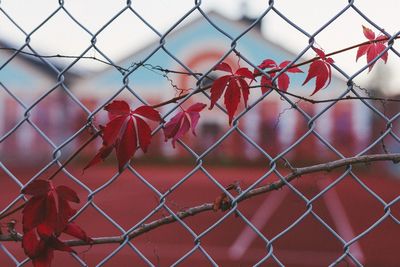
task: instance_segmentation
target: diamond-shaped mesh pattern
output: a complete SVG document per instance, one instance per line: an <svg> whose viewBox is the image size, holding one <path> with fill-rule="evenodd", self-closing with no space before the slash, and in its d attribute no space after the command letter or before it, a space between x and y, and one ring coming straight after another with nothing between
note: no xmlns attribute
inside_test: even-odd
<svg viewBox="0 0 400 267"><path fill-rule="evenodd" d="M180 104L190 102L192 97L198 97L205 101L210 98L209 92L201 89L215 66L233 56L242 64L254 68L261 62L255 62L239 49L242 41L255 31L260 20L279 15L286 24L309 41L291 61L298 63L323 32L343 16L350 15L357 16L389 37L387 50L395 61L400 55L394 47L394 41L400 34L390 35L351 0L314 32L308 32L282 13L272 0L257 18L238 34L233 35L203 10L202 1L196 1L167 31L159 32L129 0L107 21L95 31L77 18L64 1L60 2L35 28L27 30L0 4L0 16L24 38L23 44L15 49L4 50L6 57L1 59L0 73L13 64L19 64L28 58L41 68L52 82L41 86L41 92L28 98L5 80L0 80L1 106L10 108L0 108L3 114L20 110L1 129L1 183L15 189L14 197L2 202L2 215L27 199L18 192L29 182L59 170L54 181L67 183L80 190L80 197L85 200L74 218L79 221L81 217L90 216L107 231L98 233L93 237L114 236L103 242L114 244L91 260L91 249L84 253L72 254L71 266L128 266L126 261L147 266L165 266L164 256L170 266L234 266L233 261L242 255L248 255L243 247L250 246L247 237L255 242L254 260L243 265L266 266L346 266L363 266L369 257L361 253L360 242L376 232L391 227L391 233L399 234L400 222L400 187L393 188L390 197L380 195L382 191L365 180L363 172L348 164L343 168L332 172L320 181L307 176L296 182L286 176L293 166L304 164L305 153L311 153L312 164L321 163L320 157L337 160L373 154L382 147L385 153L399 151L399 105L364 99L365 93L353 81L369 67L364 66L355 73L348 73L337 64L332 67L344 84L334 101L322 104L311 112L299 99L278 91L272 91L251 99L251 104L236 116L231 127L221 131L202 150L191 140L179 140L177 149L191 165L185 165L182 171L171 174L153 173L147 168L132 164L122 173L107 171L99 173L88 182L73 166L81 159L93 155L94 151L98 121L104 120L103 107L115 99L122 97L134 104L155 104L135 85L136 75L145 70L166 81L174 93L179 88L173 77L181 75L189 76L193 81L189 94L174 103L163 106L161 112L165 119L178 110ZM225 51L201 74L185 63L170 45L172 36L191 16L200 16L213 32L226 42ZM340 142L340 136L327 136L320 124L336 106L348 103L342 100L349 96L360 97L351 101L383 130L355 149L349 151ZM117 63L108 53L102 42L107 32L124 17L128 17L142 24L150 36L157 39L156 45L149 46L138 60L132 59L128 65ZM80 55L69 57L57 56L66 60L57 65L51 58L37 51L32 42L57 17L61 17L89 40ZM232 146L238 144L258 157L265 168L259 173L248 171L251 176L238 194L226 191L227 183L210 162L217 160ZM248 129L262 120L249 116L265 107L264 103L277 98L282 108L272 117L273 125L268 131L277 135L286 133L276 127L284 116L296 116L300 133L277 149L266 145ZM119 87L110 89L93 103L83 97L85 88L72 87L80 62L90 60L106 64L120 79ZM280 250L281 242L294 236L307 239L295 229L311 221L316 233L322 232L335 246L336 255L315 256L315 263L306 263L301 258L314 258L298 251L296 262ZM351 194L351 189L366 197L373 208L366 208L359 214L377 212L359 229L350 232L339 226L353 224L347 220L337 192L341 191ZM29 173L21 173L21 165L30 164L20 161L18 169L11 167L13 145L25 131L30 131L41 145L37 153L44 164L36 164ZM149 252L141 240L143 232L159 231L153 222L161 219L166 222L172 223L177 237L187 241L191 245L180 249L174 247L176 240L170 241L170 250ZM213 198L203 201L201 193L192 195L200 199L192 210L196 215L185 212L188 206L178 195L181 189L194 190L190 185L197 179L216 191L205 195L216 198L223 191L230 199L232 207L226 211L212 212ZM113 198L113 186L124 180L131 180L129 199L119 203L122 209L108 205L107 200ZM23 266L28 264L28 259L5 241L0 243L3 256L9 266ZM256 188L266 185L285 188L279 192L269 193L263 205L246 197ZM215 233L232 242L230 251L237 254L226 264L227 253L213 248L214 239L209 237ZM281 211L292 214L281 226L265 226L261 221ZM142 202L152 203L151 207L132 220L120 214L135 213L135 206ZM69 120L42 122L45 113L50 116L59 111ZM158 54L162 54L176 66L172 71L156 60ZM212 213L206 222L196 223L196 218L207 212ZM161 189L156 180L170 178L168 186ZM255 161L244 155L238 159L244 165ZM327 215L318 208L322 203L333 212ZM161 136L163 124L153 130L154 136ZM222 104L213 108L219 113L227 113ZM318 147L318 152L308 146L311 139ZM230 226L235 225L244 232L231 232ZM201 259L201 264L194 265L190 262L194 258ZM121 254L127 256L125 262L118 263ZM311 179L313 183L301 184L304 179ZM319 243L309 249L318 252ZM356 141L345 139L349 146ZM288 205L287 209L280 208L278 204ZM47 106L46 111L40 113L42 106ZM49 107L45 102L58 103ZM297 204L292 207L285 199ZM158 240L160 236L152 236L152 240ZM201 143L202 131L197 138ZM27 149L24 154L35 153ZM246 241L235 243L243 237ZM247 200L255 206L246 205ZM324 263L317 263L320 257ZM314 187L315 192L306 186Z"/></svg>

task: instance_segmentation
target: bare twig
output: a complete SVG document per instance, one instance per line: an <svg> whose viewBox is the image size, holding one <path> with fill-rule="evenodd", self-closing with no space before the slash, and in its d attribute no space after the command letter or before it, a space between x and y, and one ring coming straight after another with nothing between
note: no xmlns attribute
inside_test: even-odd
<svg viewBox="0 0 400 267"><path fill-rule="evenodd" d="M338 168L347 166L380 161L391 161L394 163L400 163L400 153L394 153L392 154L377 154L354 157L337 160L320 164L298 168L292 168L292 172L285 177L284 180L278 180L270 184L264 186L260 186L251 190L240 198L237 202L241 202L247 199L279 189L285 186L285 182L289 182L306 174L314 173L324 171L331 171ZM153 221L142 225L126 236L119 236L101 237L93 238L94 241L92 245L98 244L121 243L127 239L132 239L159 227L175 222L177 217L182 220L188 217L209 211L213 211L214 203L205 203L176 213L176 217L171 215ZM0 241L22 241L22 235L18 234L13 236L4 234L0 236ZM67 240L66 243L70 246L79 246L86 245L88 244L81 240Z"/></svg>
<svg viewBox="0 0 400 267"><path fill-rule="evenodd" d="M59 55L61 54L51 55L41 55L34 53L24 51L14 48L0 48L0 50L6 50L41 58L65 58L88 59L94 60L116 68L121 71L125 72L129 72L132 66L141 66L148 69L160 71L165 73L164 77L168 80L175 89L182 90L176 87L174 83L166 76L168 73L172 73L184 75L204 75L201 73L193 73L182 71L171 70L163 68L160 66L153 66L150 64L141 62L137 63L132 63L130 68L124 68L95 57L89 56ZM281 90L279 88L271 86L270 88L279 92L314 104L347 100L360 100L358 99L370 100L385 101L400 102L399 99L372 97L357 97L349 96L342 98L316 100L305 97ZM390 38L387 37L382 37L375 40L362 42L342 49L331 52L326 54L326 57L345 52L359 47L368 44L386 41ZM190 93L180 94L178 96L152 106L153 108L157 108L163 106L173 103L177 103L181 99L187 97ZM317 56L311 59L295 64L288 68L289 69L296 68L313 62L321 58ZM199 87L193 94L195 94L209 90L212 86L207 86L203 87ZM272 74L280 71L283 69L278 68L271 70L265 72L268 74ZM256 77L263 75L260 73L255 75ZM399 35L393 39L400 39ZM253 88L260 86L252 86Z"/></svg>
<svg viewBox="0 0 400 267"><path fill-rule="evenodd" d="M24 51L20 49L9 47L0 47L0 50L10 51L30 56L41 58L57 58L80 59L85 59L97 61L103 64L117 68L117 69L125 72L129 72L130 68L135 65L140 65L145 66L150 64L137 63L137 64L133 63L129 69L108 62L104 60L98 58L94 56L87 56L65 55L58 54L50 55L41 55L36 53ZM326 54L326 58L327 57L345 52L359 47L368 44L386 41L390 39L384 35L376 40L370 40L360 43L338 50L331 52ZM180 74L193 75L192 73L165 69L159 66L155 66L154 69L168 73L175 73ZM293 65L288 69L299 67L313 62L321 58L318 56L311 59ZM268 73L275 73L281 71L282 69L278 68L267 72ZM393 38L396 39L400 39L400 35ZM197 75L203 75L200 73L194 73Z"/></svg>

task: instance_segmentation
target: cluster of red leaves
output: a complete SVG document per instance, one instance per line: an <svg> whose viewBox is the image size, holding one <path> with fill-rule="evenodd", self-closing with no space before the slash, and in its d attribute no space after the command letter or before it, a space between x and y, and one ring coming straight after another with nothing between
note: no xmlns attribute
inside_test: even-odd
<svg viewBox="0 0 400 267"><path fill-rule="evenodd" d="M273 85L272 80L280 69L282 69L289 65L292 61L284 61L278 65L277 65L275 61L271 59L265 59L258 67L258 68L263 69L272 69L269 71L276 71L270 73L269 77L268 77L264 75L261 77L261 90L263 94L269 91ZM296 67L292 67L292 68L287 69L285 73L281 73L277 79L277 84L279 89L285 91L287 91L288 88L290 83L290 79L286 72L293 73L302 73L303 71ZM254 71L254 76L259 75L260 71L256 69Z"/></svg>
<svg viewBox="0 0 400 267"><path fill-rule="evenodd" d="M175 149L175 141L181 138L191 129L194 136L195 134L195 129L200 118L200 112L207 106L202 103L196 103L192 105L187 109L184 109L173 117L169 122L165 124L164 129L165 141L172 138L172 145Z"/></svg>
<svg viewBox="0 0 400 267"><path fill-rule="evenodd" d="M79 199L75 191L64 185L54 187L51 181L36 180L23 189L22 193L31 196L24 207L23 212L23 234L22 246L25 252L32 260L35 267L50 267L53 258L54 250L74 252L68 245L59 239L62 233L68 234L90 244L94 241L76 224L69 221L77 212L70 206L70 202L79 203ZM151 130L145 119L159 122L162 121L160 114L150 106L141 106L132 111L127 102L115 100L105 107L110 120L105 126L101 126L103 145L93 159L87 164L86 169L103 160L115 149L120 172L134 155L139 146L145 153L151 141ZM233 72L231 66L223 62L215 66L216 70L230 73L215 80L211 88L211 110L224 93L224 102L229 118L229 124L231 124L242 96L246 107L250 92L249 84L261 73L257 70L252 73L248 68L242 67ZM200 103L195 103L187 109L183 109L164 126L165 141L172 138L172 144L175 148L175 142L182 137L191 129L193 134L200 118L200 113L207 105ZM315 77L316 81L315 88L311 95L328 86L331 80L331 66L334 62L332 58L326 56L322 50L312 47L319 58L311 63L303 86ZM363 34L371 42L361 46L357 50L356 61L365 54L370 71L374 65L373 60L386 49L386 39L382 34L376 37L374 32L363 25ZM284 61L278 65L273 59L266 59L257 67L261 69L269 69L270 73L269 77L263 75L260 81L262 93L266 93L272 86L272 80L278 71L289 65L291 61ZM226 193L222 193L215 200L213 204L214 211L220 210L225 211L231 207L230 200ZM281 73L277 79L277 85L280 90L287 91L290 84L290 77L285 73ZM235 183L228 186L226 190L235 190L240 193L239 184ZM300 68L292 67L286 70L291 73L301 73ZM386 64L388 57L388 51L382 54L381 58Z"/></svg>
<svg viewBox="0 0 400 267"><path fill-rule="evenodd" d="M316 79L315 89L311 95L313 95L323 88L325 88L330 84L331 80L332 73L331 70L331 66L334 62L333 58L327 57L326 57L325 53L321 50L317 48L313 47L313 50L316 52L320 59L313 61L310 65L307 76L305 80L302 85L304 85L308 82L315 77Z"/></svg>
<svg viewBox="0 0 400 267"><path fill-rule="evenodd" d="M386 38L382 35L378 35L380 36L375 37L375 33L370 29L364 26L362 26L364 35L371 43L363 45L358 48L356 57L356 61L361 57L365 55L366 55L367 62L368 64L372 62L376 57L386 49L386 44L385 46ZM381 58L386 64L388 57L388 52L386 51L381 57ZM373 67L375 63L374 61L369 67L370 72Z"/></svg>
<svg viewBox="0 0 400 267"><path fill-rule="evenodd" d="M218 100L222 95L225 91L224 98L224 103L228 113L229 119L229 125L231 125L234 115L240 102L241 96L243 96L243 102L247 108L247 104L250 92L249 88L249 84L245 79L254 80L254 76L252 72L247 68L243 67L238 69L234 72L229 64L222 62L216 66L214 70L220 70L218 71L228 72L229 74L220 77L213 82L211 89L211 104L209 109L212 109Z"/></svg>
<svg viewBox="0 0 400 267"><path fill-rule="evenodd" d="M79 199L75 191L68 187L63 185L55 187L51 181L41 180L36 180L23 189L21 193L32 196L27 202L23 210L23 217L22 221L23 227L23 234L22 246L26 255L30 257L35 267L49 267L53 258L54 250L70 252L74 252L70 247L58 238L63 233L69 234L90 244L92 240L78 225L68 220L77 212L71 207L69 202L79 203Z"/></svg>
<svg viewBox="0 0 400 267"><path fill-rule="evenodd" d="M151 141L151 129L144 119L147 119L158 122L162 120L158 111L149 106L141 106L131 111L128 102L116 100L104 107L104 109L108 112L110 120L105 126L101 126L102 132L103 145L95 156L87 165L84 169L86 169L103 160L115 149L118 163L119 171L122 171L123 167L128 163L135 153L139 146L145 153Z"/></svg>
<svg viewBox="0 0 400 267"><path fill-rule="evenodd" d="M102 131L103 145L95 156L87 165L84 170L105 159L115 148L119 171L130 161L139 146L145 153L151 141L151 129L144 119L156 121L162 121L159 112L149 106L142 106L132 111L127 102L115 100L104 108L109 114L110 121L104 126L100 126ZM250 83L262 73L257 69L252 72L246 67L239 68L234 72L229 64L222 62L213 69L229 73L220 77L214 81L211 87L211 99L210 108L211 110L224 93L224 102L229 118L229 125L231 125L235 114L242 97L246 108L250 92ZM185 110L183 109L164 126L165 140L172 139L172 144L175 148L175 141L183 137L191 128L193 135L200 116L200 111L204 110L205 104L197 103ZM310 64L303 86L315 77L315 88L311 95L313 95L330 84L332 75L331 66L335 61L329 57L319 48L311 47L319 57ZM377 38L373 31L363 26L364 35L371 42L359 47L356 59L366 54L369 70L374 66L373 60L386 49L386 38L380 34ZM283 61L278 65L273 59L266 59L257 67L261 69L269 69L270 76L262 75L260 83L263 95L273 87L272 80L280 70L287 67L292 61ZM287 91L290 84L290 78L287 73L303 73L297 66L289 68L277 77L277 85L280 90ZM389 54L385 51L381 58L386 63Z"/></svg>

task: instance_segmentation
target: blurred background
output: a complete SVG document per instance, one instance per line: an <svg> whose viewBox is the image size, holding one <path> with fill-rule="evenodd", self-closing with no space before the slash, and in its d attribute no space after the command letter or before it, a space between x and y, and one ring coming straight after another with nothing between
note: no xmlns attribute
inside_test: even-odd
<svg viewBox="0 0 400 267"><path fill-rule="evenodd" d="M96 127L107 122L108 118L102 107L113 98L126 100L134 107L144 102L154 105L195 89L197 80L192 76L169 71L185 72L189 69L199 73L207 72L230 49L232 40L248 29L268 8L267 1L203 1L198 9L186 14L196 5L191 1L149 1L134 3L128 9L125 1L69 1L61 2L44 0L39 3L13 0L0 2L0 139L2 210L19 197L20 187L33 178L45 178L58 168L55 158L63 162L93 135L86 123L91 119ZM174 150L161 131L155 132L148 154L135 154L133 165L135 170L118 175L114 157L82 174L82 168L102 145L99 138L83 149L55 181L70 184L89 205L77 219L86 228L96 222L89 232L93 236L116 235L132 227L160 204L159 192L165 192L178 183L185 181L167 197L166 204L173 212L214 200L222 192L215 182L224 187L238 180L243 190L262 178L261 184L268 184L280 178L274 173L266 175L273 168L284 174L290 171L285 161L297 168L361 154L398 153L400 128L398 102L367 100L344 101L313 104L290 96L286 99L274 91L239 119L239 129L224 137L230 128L226 114L219 108L202 111L196 137L188 134ZM345 252L351 239L350 253L366 266L397 266L400 259L396 252L400 241L392 237L400 235L399 166L389 162L360 166L356 168L305 176L293 182L293 187L242 202L239 208L273 245L276 257L288 266L327 266ZM378 30L365 19L370 19L390 34L398 33L397 13L400 4L396 1L361 1L347 8L348 1L310 1L275 1L274 9L237 41L236 51L247 60L239 59L233 52L224 60L235 68L245 66L251 69L269 57L279 63L285 60L296 60L307 46L310 39L300 31L312 34L340 12L338 17L315 37L316 44L328 53L365 41L361 25L369 27L377 34ZM361 96L400 99L399 56L390 50L387 65L380 59L371 71L358 72L367 64L364 56L356 62L356 49L333 56L336 65L330 86L310 98L315 83L302 86L308 67L301 67L304 73L291 75L289 92L316 100L340 98L346 95L355 96L354 92L347 92L349 76L356 85L353 89ZM221 266L251 266L266 256L266 242L243 221L231 215L200 240L207 251ZM197 242L190 232L177 222L134 239L133 243L157 266L169 266L188 252ZM81 256L93 267L115 250L118 245L103 245L79 251ZM223 211L189 218L186 222L196 234L200 234L223 216ZM129 262L146 265L129 247L123 247L105 266L120 266ZM25 258L17 244L3 243L0 260L14 266L6 251L10 251L19 259ZM181 266L205 266L210 264L201 252L197 250ZM54 266L81 266L72 256L60 254ZM206 95L198 94L182 104L184 108L195 102L210 103ZM259 88L251 90L250 104L258 102L262 94ZM176 107L176 102L159 108L161 114L167 114ZM170 214L164 207L146 221ZM315 57L313 50L306 52L298 62ZM353 266L354 262L348 256L341 263ZM277 266L275 259L268 259L265 266ZM270 165L272 158L279 158L276 168ZM211 72L210 77L217 78L221 73ZM395 41L393 49L400 48ZM175 115L175 110L165 120ZM196 156L201 154L201 164ZM203 79L203 85L211 82Z"/></svg>

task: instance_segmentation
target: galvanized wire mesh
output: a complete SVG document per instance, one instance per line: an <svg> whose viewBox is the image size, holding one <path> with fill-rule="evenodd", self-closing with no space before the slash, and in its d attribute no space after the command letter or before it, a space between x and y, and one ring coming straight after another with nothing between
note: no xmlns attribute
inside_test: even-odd
<svg viewBox="0 0 400 267"><path fill-rule="evenodd" d="M179 104L187 102L198 92L207 76L211 74L215 66L231 55L236 55L242 63L255 68L261 62L254 62L236 48L246 36L255 29L260 21L272 15L281 17L286 23L310 41L291 61L298 63L315 43L321 33L341 17L348 14L358 16L388 37L388 49L391 57L400 57L399 53L393 46L393 41L400 33L392 35L384 31L383 27L367 16L358 7L356 1L351 1L329 19L314 32L307 32L275 7L274 1L270 1L263 12L238 35L232 35L219 26L203 9L201 1L195 1L192 7L167 30L160 32L135 9L135 5L129 1L109 20L96 31L92 31L77 19L62 0L58 5L33 31L26 31L0 3L0 15L14 25L25 38L25 43L7 56L1 63L0 72L19 57L34 57L40 66L45 67L54 81L42 94L29 103L16 94L6 83L0 80L1 93L15 103L20 111L14 125L1 134L0 143L4 143L23 127L29 127L50 147L48 163L25 181L15 175L5 162L7 157L12 152L3 150L0 165L5 175L1 178L10 180L21 190L25 185L57 167L61 167L62 172L67 178L86 192L86 200L74 218L79 218L89 206L93 208L115 227L124 239L113 251L99 261L96 266L107 266L108 262L124 248L129 248L142 260L142 264L148 266L158 265L129 239L129 235L140 227L160 211L165 211L175 219L181 230L190 235L193 242L190 249L177 257L172 266L180 265L185 266L186 260L196 253L202 254L210 266L217 266L221 265L210 250L201 242L229 218L234 216L250 229L251 234L262 240L264 255L255 262L253 266L264 266L271 263L280 266L288 265L278 255L275 244L310 216L334 238L341 248L341 254L328 264L335 266L345 263L357 266L363 266L363 262L353 249L364 236L377 230L384 221L389 220L400 227L400 220L391 210L400 203L399 189L396 197L386 200L374 189L370 188L350 165L343 171L332 176L328 184L321 187L320 191L311 197L305 194L290 182L285 180L286 171L280 167L279 162L286 161L289 154L311 137L317 140L325 150L332 154L334 159L342 159L346 158L343 152L334 145L330 139L320 133L316 126L332 108L349 95L363 97L364 93L352 82L369 67L364 66L354 73L347 73L337 65L333 65L336 74L345 80L345 88L341 88L338 99L323 106L315 114L311 114L301 106L297 100L281 92L271 91L254 99L249 106L241 111L235 118L232 125L205 149L199 152L193 148L194 143L179 141L178 145L192 160L191 170L166 190L157 189L148 177L142 176L133 164L125 170L138 180L158 198L158 204L139 221L127 228L121 225L96 203L106 189L122 175L117 172L105 183L93 190L71 171L69 165L64 166L65 158L71 155L82 143L79 138L88 131L97 131L93 118L100 115L104 106L122 95L137 103L148 104L140 89L135 87L135 80L131 76L144 67L160 71L153 63L149 63L153 55L161 51L174 60L177 66L197 81L193 90L176 104L170 105L162 111L165 119L179 109ZM345 179L350 179L358 185L358 190L362 190L380 205L382 212L369 227L349 238L343 235L315 211L314 204ZM300 199L304 212L277 234L269 237L241 209L238 201L247 193L258 186L273 181L275 176L285 184L289 191ZM203 231L195 231L185 220L181 219L168 201L170 195L190 180L195 173L200 173L229 197L233 206ZM275 95L300 118L307 130L289 145L275 153L263 148L260 144L240 123L260 105ZM187 66L168 46L169 36L183 24L185 19L193 15L199 15L208 22L210 30L216 31L229 41L223 55L203 73L199 73ZM210 154L222 149L223 143L233 135L237 135L241 141L262 157L268 163L268 170L256 179L239 193L235 195L225 189L226 185L210 172L205 163ZM124 14L132 15L158 38L158 42L138 63L133 60L129 68L124 68L110 58L97 43L103 33ZM62 67L36 50L30 41L59 13L69 18L90 40L85 49L70 62ZM102 60L120 74L121 87L95 105L94 109L88 107L77 94L79 89L70 89L70 81L74 79L73 70L76 64L84 60L93 50ZM69 106L63 111L72 110L85 113L86 121L66 136L56 140L32 117L32 113L48 98L59 92L62 93ZM389 114L379 108L381 103L361 99L356 101L378 121L384 130L351 156L361 156L370 154L389 137L393 140L392 144L387 144L385 149L392 150L398 148L400 140L397 124L400 113L397 107ZM28 258L21 260L10 251L4 241L0 247L16 266L23 266L30 262ZM24 195L18 195L7 205L1 208L5 212L24 199ZM76 266L87 266L86 259L79 254L71 254L76 260ZM160 124L154 131L155 135L163 130ZM206 98L210 97L209 92L200 93ZM223 105L217 105L220 111L225 112ZM66 127L66 122L61 122L58 127ZM159 66L163 67L163 62L156 62ZM289 163L296 166L297 162L293 161Z"/></svg>

